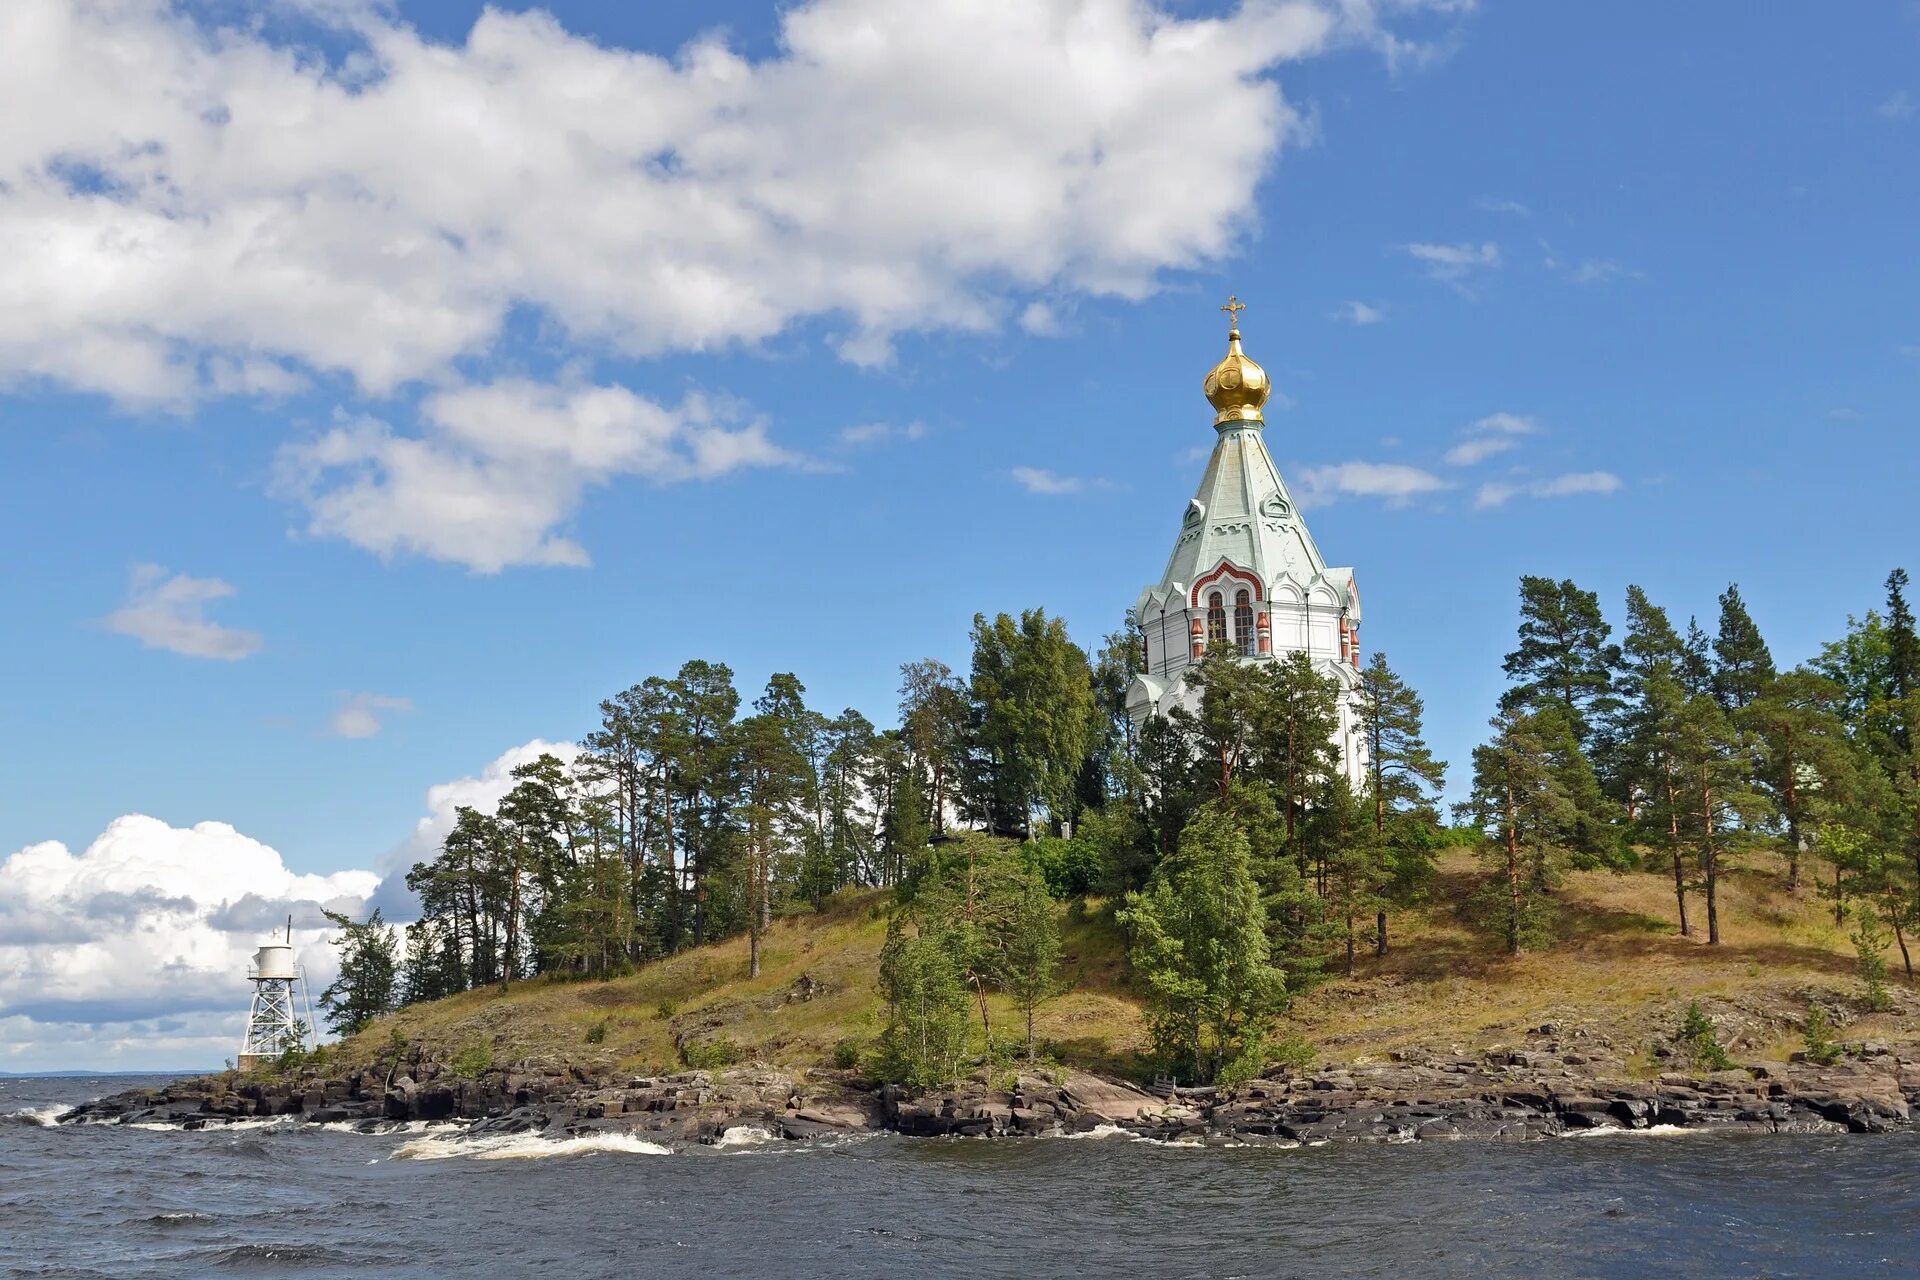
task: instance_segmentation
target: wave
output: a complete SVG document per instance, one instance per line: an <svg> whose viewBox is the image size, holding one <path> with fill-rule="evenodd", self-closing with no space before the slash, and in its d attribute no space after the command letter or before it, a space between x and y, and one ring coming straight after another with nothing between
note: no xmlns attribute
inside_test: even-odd
<svg viewBox="0 0 1920 1280"><path fill-rule="evenodd" d="M0 1122L18 1124L36 1127L51 1127L55 1125L59 1116L72 1109L70 1105L57 1104L33 1108L23 1108L0 1116Z"/></svg>
<svg viewBox="0 0 1920 1280"><path fill-rule="evenodd" d="M1711 1132L1709 1128L1683 1126L1667 1124L1660 1124L1641 1129L1633 1129L1622 1127L1601 1127L1568 1131L1561 1136L1568 1138L1588 1138L1608 1136L1654 1137L1689 1136Z"/></svg>
<svg viewBox="0 0 1920 1280"><path fill-rule="evenodd" d="M559 1139L547 1138L537 1134L522 1133L474 1138L427 1136L404 1143L392 1153L395 1159L428 1160L459 1158L478 1160L539 1159L566 1155L603 1154L671 1155L671 1148L625 1133L597 1133Z"/></svg>
<svg viewBox="0 0 1920 1280"><path fill-rule="evenodd" d="M782 1140L775 1133L763 1126L753 1125L736 1125L725 1130L712 1145L716 1149L723 1150L762 1146Z"/></svg>

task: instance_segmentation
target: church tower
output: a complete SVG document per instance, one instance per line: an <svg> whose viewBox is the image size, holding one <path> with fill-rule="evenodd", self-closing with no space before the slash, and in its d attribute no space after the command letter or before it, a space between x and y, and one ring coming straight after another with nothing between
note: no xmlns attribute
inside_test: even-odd
<svg viewBox="0 0 1920 1280"><path fill-rule="evenodd" d="M1185 681L1186 672L1210 649L1227 645L1248 661L1270 662L1296 651L1308 654L1317 671L1336 680L1341 690L1337 743L1348 779L1358 788L1366 777L1366 746L1356 710L1360 680L1360 603L1352 569L1327 566L1263 440L1263 408L1272 390L1266 371L1243 353L1236 297L1223 308L1231 316L1227 356L1206 376L1204 391L1215 412L1217 440L1196 493L1184 511L1173 550L1161 578L1137 599L1133 614L1145 644L1145 666L1127 691L1127 708L1136 725L1175 706L1197 707L1199 692Z"/></svg>

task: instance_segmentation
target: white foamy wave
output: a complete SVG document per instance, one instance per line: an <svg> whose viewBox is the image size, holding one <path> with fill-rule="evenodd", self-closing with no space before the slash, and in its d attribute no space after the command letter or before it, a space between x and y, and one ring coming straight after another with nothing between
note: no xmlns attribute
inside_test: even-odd
<svg viewBox="0 0 1920 1280"><path fill-rule="evenodd" d="M724 1131L712 1145L717 1149L734 1149L761 1146L780 1140L777 1135L763 1126L751 1125L736 1125Z"/></svg>
<svg viewBox="0 0 1920 1280"><path fill-rule="evenodd" d="M537 1159L568 1155L597 1154L671 1155L670 1148L624 1133L598 1133L561 1139L550 1139L537 1134L516 1134L477 1137L421 1137L403 1144L393 1154L396 1159L429 1160L460 1158L480 1160Z"/></svg>
<svg viewBox="0 0 1920 1280"><path fill-rule="evenodd" d="M1569 1131L1561 1136L1570 1138L1587 1138L1609 1136L1658 1137L1689 1136L1710 1132L1708 1128L1661 1124L1642 1129L1631 1129L1623 1127L1603 1127Z"/></svg>
<svg viewBox="0 0 1920 1280"><path fill-rule="evenodd" d="M8 1113L0 1118L12 1123L38 1127L50 1127L56 1124L57 1118L71 1108L65 1105L51 1105L34 1108L25 1108Z"/></svg>
<svg viewBox="0 0 1920 1280"><path fill-rule="evenodd" d="M1121 1139L1141 1141L1152 1141L1133 1131L1111 1123L1101 1123L1088 1130L1077 1132L1061 1132L1049 1133L1041 1136L1049 1139L1072 1140L1092 1140Z"/></svg>

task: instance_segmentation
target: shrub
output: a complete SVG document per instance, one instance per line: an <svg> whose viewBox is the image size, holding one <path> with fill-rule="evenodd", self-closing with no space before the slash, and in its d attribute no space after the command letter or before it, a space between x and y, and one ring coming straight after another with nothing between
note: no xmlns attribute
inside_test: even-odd
<svg viewBox="0 0 1920 1280"><path fill-rule="evenodd" d="M859 1051L857 1045L851 1039L843 1039L835 1044L833 1051L833 1062L836 1067L843 1070L853 1070L859 1066Z"/></svg>
<svg viewBox="0 0 1920 1280"><path fill-rule="evenodd" d="M655 1012L661 1020L671 1020L679 1011L678 1003L670 999L663 999L657 1004Z"/></svg>
<svg viewBox="0 0 1920 1280"><path fill-rule="evenodd" d="M606 1040L609 1029L609 1017L604 1017L588 1027L584 1037L588 1044L601 1044Z"/></svg>
<svg viewBox="0 0 1920 1280"><path fill-rule="evenodd" d="M1840 1057L1840 1049L1832 1034L1832 1026L1824 1010L1817 1006L1810 1008L1805 1027L1806 1059L1819 1065L1832 1065Z"/></svg>
<svg viewBox="0 0 1920 1280"><path fill-rule="evenodd" d="M484 1041L473 1040L461 1047L453 1056L449 1065L456 1075L466 1079L476 1078L492 1067L492 1047Z"/></svg>
<svg viewBox="0 0 1920 1280"><path fill-rule="evenodd" d="M1056 901L1077 898L1094 891L1100 882L1105 863L1098 849L1084 841L1047 837L1028 842L1025 851L1046 882L1050 894Z"/></svg>
<svg viewBox="0 0 1920 1280"><path fill-rule="evenodd" d="M1734 1064L1719 1041L1713 1024L1696 1001L1689 1005L1680 1034L1681 1046L1690 1053L1694 1065L1714 1071L1729 1070Z"/></svg>
<svg viewBox="0 0 1920 1280"><path fill-rule="evenodd" d="M1850 936L1858 955L1859 970L1865 990L1865 999L1868 1009L1873 1012L1883 1012L1890 1008L1891 1002L1887 982L1888 970L1884 954L1889 935L1877 911L1866 903L1855 909L1855 927Z"/></svg>
<svg viewBox="0 0 1920 1280"><path fill-rule="evenodd" d="M715 1037L705 1041L690 1041L681 1047L681 1056L684 1063L689 1069L711 1069L724 1067L740 1061L743 1055L739 1046L727 1037Z"/></svg>

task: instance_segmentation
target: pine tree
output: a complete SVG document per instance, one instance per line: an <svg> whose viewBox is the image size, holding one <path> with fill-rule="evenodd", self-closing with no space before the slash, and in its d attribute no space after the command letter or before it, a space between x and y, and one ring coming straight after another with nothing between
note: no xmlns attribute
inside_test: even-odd
<svg viewBox="0 0 1920 1280"><path fill-rule="evenodd" d="M1149 992L1152 1005L1150 1024L1156 1051L1175 1072L1190 1079L1211 1080L1230 1064L1245 1071L1259 1061L1266 1022L1285 1005L1286 987L1283 975L1270 964L1266 912L1253 873L1248 837L1217 800L1204 807L1182 831L1178 851L1160 865L1145 891L1129 894L1119 918L1133 933L1132 965Z"/></svg>
<svg viewBox="0 0 1920 1280"><path fill-rule="evenodd" d="M1547 747L1538 734L1535 715L1508 709L1492 720L1493 738L1473 751L1474 781L1464 812L1483 834L1482 859L1491 874L1483 893L1488 917L1511 955L1544 943L1551 934L1551 896L1565 854L1559 842L1577 814L1557 779Z"/></svg>
<svg viewBox="0 0 1920 1280"><path fill-rule="evenodd" d="M1788 889L1798 888L1802 857L1808 846L1812 795L1820 789L1823 779L1834 779L1845 770L1844 758L1851 749L1837 711L1842 695L1841 688L1825 678L1803 668L1779 675L1742 715L1761 746L1757 780L1783 822L1788 861Z"/></svg>
<svg viewBox="0 0 1920 1280"><path fill-rule="evenodd" d="M1368 793L1372 805L1375 846L1386 863L1384 882L1389 897L1407 898L1431 871L1433 837L1439 824L1433 796L1444 787L1445 763L1434 758L1423 737L1423 701L1389 666L1384 652L1376 652L1362 675L1358 714L1368 747ZM1376 914L1376 954L1384 956L1388 951L1388 912L1384 899Z"/></svg>
<svg viewBox="0 0 1920 1280"><path fill-rule="evenodd" d="M1710 697L1694 696L1683 707L1675 730L1674 749L1682 796L1681 840L1692 848L1694 865L1700 871L1706 906L1709 944L1721 942L1718 909L1718 886L1729 857L1749 843L1758 823L1764 819L1765 802L1752 787L1752 759L1726 713Z"/></svg>
<svg viewBox="0 0 1920 1280"><path fill-rule="evenodd" d="M1681 681L1689 696L1698 695L1712 696L1714 689L1714 661L1711 642L1695 617L1690 617L1684 644L1683 658L1680 670Z"/></svg>
<svg viewBox="0 0 1920 1280"><path fill-rule="evenodd" d="M328 941L340 949L338 975L320 996L330 1029L343 1036L355 1034L375 1018L391 1011L397 1005L399 964L397 939L391 927L384 923L378 907L363 922L355 922L345 914L322 908L325 918L344 933Z"/></svg>
<svg viewBox="0 0 1920 1280"><path fill-rule="evenodd" d="M1056 907L1045 880L1035 867L1027 866L1016 883L1012 902L1002 916L996 941L1000 953L999 986L1011 996L1024 1017L1027 1059L1034 1062L1037 1053L1034 1024L1035 1008L1059 989L1057 972L1062 946Z"/></svg>
<svg viewBox="0 0 1920 1280"><path fill-rule="evenodd" d="M1613 671L1620 658L1618 647L1607 642L1612 630L1602 614L1596 593L1581 590L1570 579L1557 582L1544 577L1523 576L1520 583L1521 617L1517 647L1504 658L1503 669L1515 683L1501 699L1501 710L1520 710L1553 701L1563 706L1583 751L1592 749L1594 728L1611 710Z"/></svg>
<svg viewBox="0 0 1920 1280"><path fill-rule="evenodd" d="M1286 847L1293 855L1301 877L1308 876L1310 849L1299 831L1307 810L1328 779L1340 773L1340 758L1333 739L1339 724L1338 687L1331 678L1318 674L1306 653L1293 652L1276 662L1255 666L1267 686L1255 705L1260 718L1256 725L1259 776L1269 783L1285 825ZM1327 892L1325 859L1316 860L1315 886L1324 898Z"/></svg>
<svg viewBox="0 0 1920 1280"><path fill-rule="evenodd" d="M1742 709L1762 695L1777 673L1770 652L1740 595L1737 584L1730 584L1720 597L1719 630L1713 644L1714 661L1713 690L1722 707L1732 710Z"/></svg>

